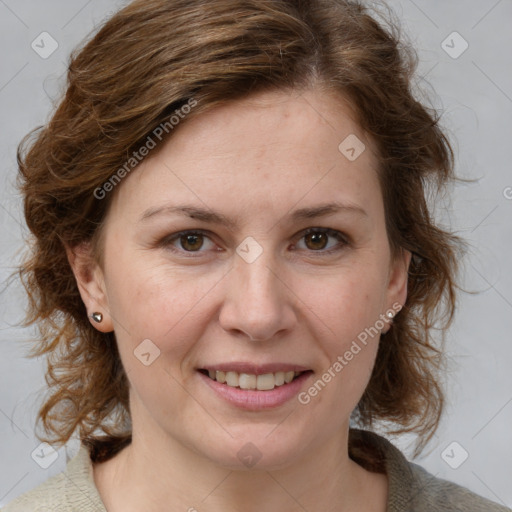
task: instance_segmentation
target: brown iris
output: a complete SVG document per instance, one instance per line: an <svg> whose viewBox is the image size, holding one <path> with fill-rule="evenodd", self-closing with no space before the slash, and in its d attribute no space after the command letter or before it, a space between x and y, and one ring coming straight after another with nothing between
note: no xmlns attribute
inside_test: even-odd
<svg viewBox="0 0 512 512"><path fill-rule="evenodd" d="M318 250L324 249L326 247L328 240L328 235L325 233L318 232L314 233L309 233L305 235L305 241L306 245L309 249Z"/></svg>
<svg viewBox="0 0 512 512"><path fill-rule="evenodd" d="M188 251L197 251L202 247L203 243L203 234L185 234L180 237L180 241L183 248Z"/></svg>

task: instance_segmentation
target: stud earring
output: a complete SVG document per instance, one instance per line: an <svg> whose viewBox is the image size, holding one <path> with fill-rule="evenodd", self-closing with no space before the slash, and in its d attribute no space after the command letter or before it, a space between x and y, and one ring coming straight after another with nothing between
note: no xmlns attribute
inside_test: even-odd
<svg viewBox="0 0 512 512"><path fill-rule="evenodd" d="M384 334L388 332L391 328L393 324L394 314L393 312L389 311L386 313L387 321L388 325L389 325L388 329L384 332Z"/></svg>
<svg viewBox="0 0 512 512"><path fill-rule="evenodd" d="M94 312L91 314L91 318L97 323L101 323L103 319L103 317L102 313L98 312Z"/></svg>

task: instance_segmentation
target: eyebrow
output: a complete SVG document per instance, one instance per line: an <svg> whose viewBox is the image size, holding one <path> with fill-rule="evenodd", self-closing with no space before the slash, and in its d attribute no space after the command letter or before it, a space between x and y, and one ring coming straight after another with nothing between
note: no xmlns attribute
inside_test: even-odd
<svg viewBox="0 0 512 512"><path fill-rule="evenodd" d="M166 206L148 208L142 215L139 221L140 223L156 216L176 214L186 216L208 223L223 225L232 231L237 227L238 223L236 219L231 219L220 213L207 208L200 207L192 205L186 205L174 206L166 205ZM367 211L357 205L332 202L312 207L307 207L298 209L292 212L289 216L292 222L307 220L330 215L341 212L349 214L354 214L365 217L368 217Z"/></svg>

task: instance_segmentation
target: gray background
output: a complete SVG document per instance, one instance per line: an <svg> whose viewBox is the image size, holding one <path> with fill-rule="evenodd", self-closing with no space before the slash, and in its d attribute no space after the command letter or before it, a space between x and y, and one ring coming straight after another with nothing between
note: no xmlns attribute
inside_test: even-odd
<svg viewBox="0 0 512 512"><path fill-rule="evenodd" d="M512 0L435 1L419 0L394 0L389 2L418 50L420 58L418 83L444 112L442 121L455 145L458 175L477 180L454 188L451 198L441 198L436 212L440 220L448 224L471 243L471 249L464 263L464 287L478 294L461 294L457 319L448 335L450 366L446 381L448 409L437 435L417 462L435 475L461 484L478 493L512 508L512 379L511 364L512 298L512 176L510 164L512 105L511 61L512 37ZM0 106L2 127L0 181L0 268L2 284L0 290L0 507L62 469L76 449L76 442L57 452L58 458L45 470L36 463L39 443L33 433L36 409L44 391L44 361L23 358L34 330L16 327L23 316L24 296L18 281L8 285L6 280L18 260L26 229L23 225L20 199L14 187L16 172L15 150L19 141L30 129L47 121L62 81L69 53L95 26L124 3L110 0L0 0ZM44 30L50 34L60 45L51 56L43 60L30 45ZM412 437L403 436L394 441L409 454ZM460 55L464 42L454 31L458 32L470 46Z"/></svg>

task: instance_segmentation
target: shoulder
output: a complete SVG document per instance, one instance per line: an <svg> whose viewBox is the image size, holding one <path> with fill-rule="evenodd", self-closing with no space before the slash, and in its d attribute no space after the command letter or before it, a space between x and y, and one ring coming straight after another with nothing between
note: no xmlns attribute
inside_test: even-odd
<svg viewBox="0 0 512 512"><path fill-rule="evenodd" d="M106 512L94 482L92 468L92 463L87 449L83 444L77 454L67 463L66 470L50 478L32 490L20 496L1 509L1 512L66 512L70 510L74 512Z"/></svg>
<svg viewBox="0 0 512 512"><path fill-rule="evenodd" d="M474 493L462 486L434 476L420 466L407 460L400 450L385 438L372 432L351 428L349 450L353 459L367 469L386 472L388 479L388 498L387 511L392 512L512 512L511 509L492 502Z"/></svg>
<svg viewBox="0 0 512 512"><path fill-rule="evenodd" d="M417 507L412 509L419 512L427 511L472 512L511 512L511 509L490 501L476 494L464 487L443 479L435 477L419 465L409 462L409 465L414 483L413 487L414 491L411 497L412 503Z"/></svg>

